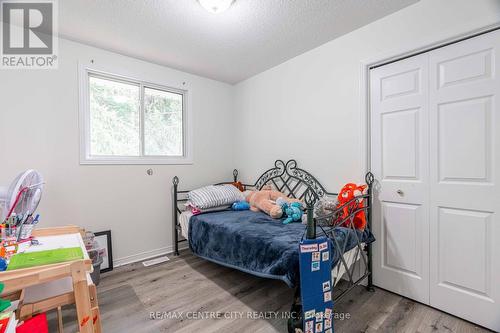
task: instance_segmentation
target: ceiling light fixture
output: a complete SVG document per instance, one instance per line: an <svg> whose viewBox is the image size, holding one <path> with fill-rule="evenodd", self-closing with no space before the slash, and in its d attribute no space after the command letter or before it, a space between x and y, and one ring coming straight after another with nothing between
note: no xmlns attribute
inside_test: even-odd
<svg viewBox="0 0 500 333"><path fill-rule="evenodd" d="M235 0L198 0L201 6L208 11L212 13L217 14L221 13L227 10L232 4Z"/></svg>

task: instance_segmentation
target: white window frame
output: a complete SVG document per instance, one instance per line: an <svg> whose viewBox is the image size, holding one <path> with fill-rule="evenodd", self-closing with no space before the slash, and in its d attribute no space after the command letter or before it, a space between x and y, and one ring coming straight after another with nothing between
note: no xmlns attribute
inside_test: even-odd
<svg viewBox="0 0 500 333"><path fill-rule="evenodd" d="M165 164L193 164L192 151L192 133L189 94L187 90L150 82L129 76L107 71L94 67L79 65L79 97L80 101L79 114L80 150L80 164L85 165L117 165L127 165L144 164L148 165ZM98 156L90 154L90 108L89 79L91 75L95 77L131 84L139 86L141 90L140 113L140 156ZM144 127L143 92L145 88L157 89L178 94L182 94L183 98L182 118L183 156L158 156L144 155Z"/></svg>

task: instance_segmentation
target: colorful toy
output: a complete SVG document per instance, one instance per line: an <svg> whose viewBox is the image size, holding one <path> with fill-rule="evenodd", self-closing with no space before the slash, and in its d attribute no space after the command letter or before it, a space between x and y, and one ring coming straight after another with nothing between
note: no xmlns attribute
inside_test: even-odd
<svg viewBox="0 0 500 333"><path fill-rule="evenodd" d="M246 200L250 205L250 210L255 211L262 211L266 213L272 217L277 219L282 217L283 213L283 208L279 205L275 203L278 198L283 198L287 203L296 202L301 202L297 199L293 199L286 197L287 196L279 191L268 189L267 188L259 191L248 191L246 194Z"/></svg>
<svg viewBox="0 0 500 333"><path fill-rule="evenodd" d="M237 211L249 210L250 208L250 206L248 202L244 201L237 201L232 204L232 210Z"/></svg>
<svg viewBox="0 0 500 333"><path fill-rule="evenodd" d="M240 182L239 181L231 183L231 184L237 188L242 192L246 191L245 190L245 186Z"/></svg>
<svg viewBox="0 0 500 333"><path fill-rule="evenodd" d="M0 313L11 306L11 302L9 300L1 299L0 297ZM4 289L4 285L1 281L0 283L0 295L3 291Z"/></svg>
<svg viewBox="0 0 500 333"><path fill-rule="evenodd" d="M17 252L18 248L18 244L15 237L9 237L1 242L0 245L0 257L7 259L8 259Z"/></svg>
<svg viewBox="0 0 500 333"><path fill-rule="evenodd" d="M0 272L3 271L7 270L7 263L6 259L5 259L1 257L0 258Z"/></svg>
<svg viewBox="0 0 500 333"><path fill-rule="evenodd" d="M289 203L285 200L282 198L278 198L276 201L277 204L281 206L282 210L287 217L286 218L282 223L284 224L288 224L291 222L301 221L303 213L302 208L302 204L299 202L295 202Z"/></svg>
<svg viewBox="0 0 500 333"><path fill-rule="evenodd" d="M337 209L343 206L342 210L342 214L338 217L338 221L341 221L349 216L353 212L357 210L361 209L361 210L354 215L353 222L355 228L359 230L364 230L366 226L366 220L365 211L361 208L364 208L364 202L363 198L357 199L353 199L357 196L362 195L367 187L366 185L358 185L351 183L347 183L341 190L338 195L338 200ZM342 226L346 227L350 227L350 219L349 219L342 223Z"/></svg>
<svg viewBox="0 0 500 333"><path fill-rule="evenodd" d="M49 333L47 320L46 315L46 313L41 313L31 318L26 320L16 328L16 333L30 333L34 332L41 333Z"/></svg>

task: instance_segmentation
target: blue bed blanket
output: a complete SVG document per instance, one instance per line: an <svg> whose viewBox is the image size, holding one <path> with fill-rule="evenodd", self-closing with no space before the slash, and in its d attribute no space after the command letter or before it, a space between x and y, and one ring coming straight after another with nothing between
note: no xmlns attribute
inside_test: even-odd
<svg viewBox="0 0 500 333"><path fill-rule="evenodd" d="M192 252L198 256L210 261L246 272L261 277L283 280L290 288L299 284L299 243L305 232L305 226L300 223L282 224L280 220L273 219L265 213L249 211L219 211L192 216L189 223L189 245ZM369 231L361 232L346 228L338 227L331 230L340 247L345 247L344 251L338 248L333 241L331 246L333 253L333 265L335 266L339 260L342 252L346 252L356 246L355 232L362 242L374 242L374 237Z"/></svg>

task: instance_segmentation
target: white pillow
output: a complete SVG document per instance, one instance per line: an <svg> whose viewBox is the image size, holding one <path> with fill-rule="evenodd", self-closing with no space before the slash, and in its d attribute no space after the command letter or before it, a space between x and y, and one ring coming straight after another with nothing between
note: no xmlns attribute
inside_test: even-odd
<svg viewBox="0 0 500 333"><path fill-rule="evenodd" d="M222 206L225 205L230 205L237 201L241 201L245 200L243 193L238 190L235 186L228 184L226 185L212 185L193 190L188 193L188 201L192 206L200 209L204 209Z"/></svg>

